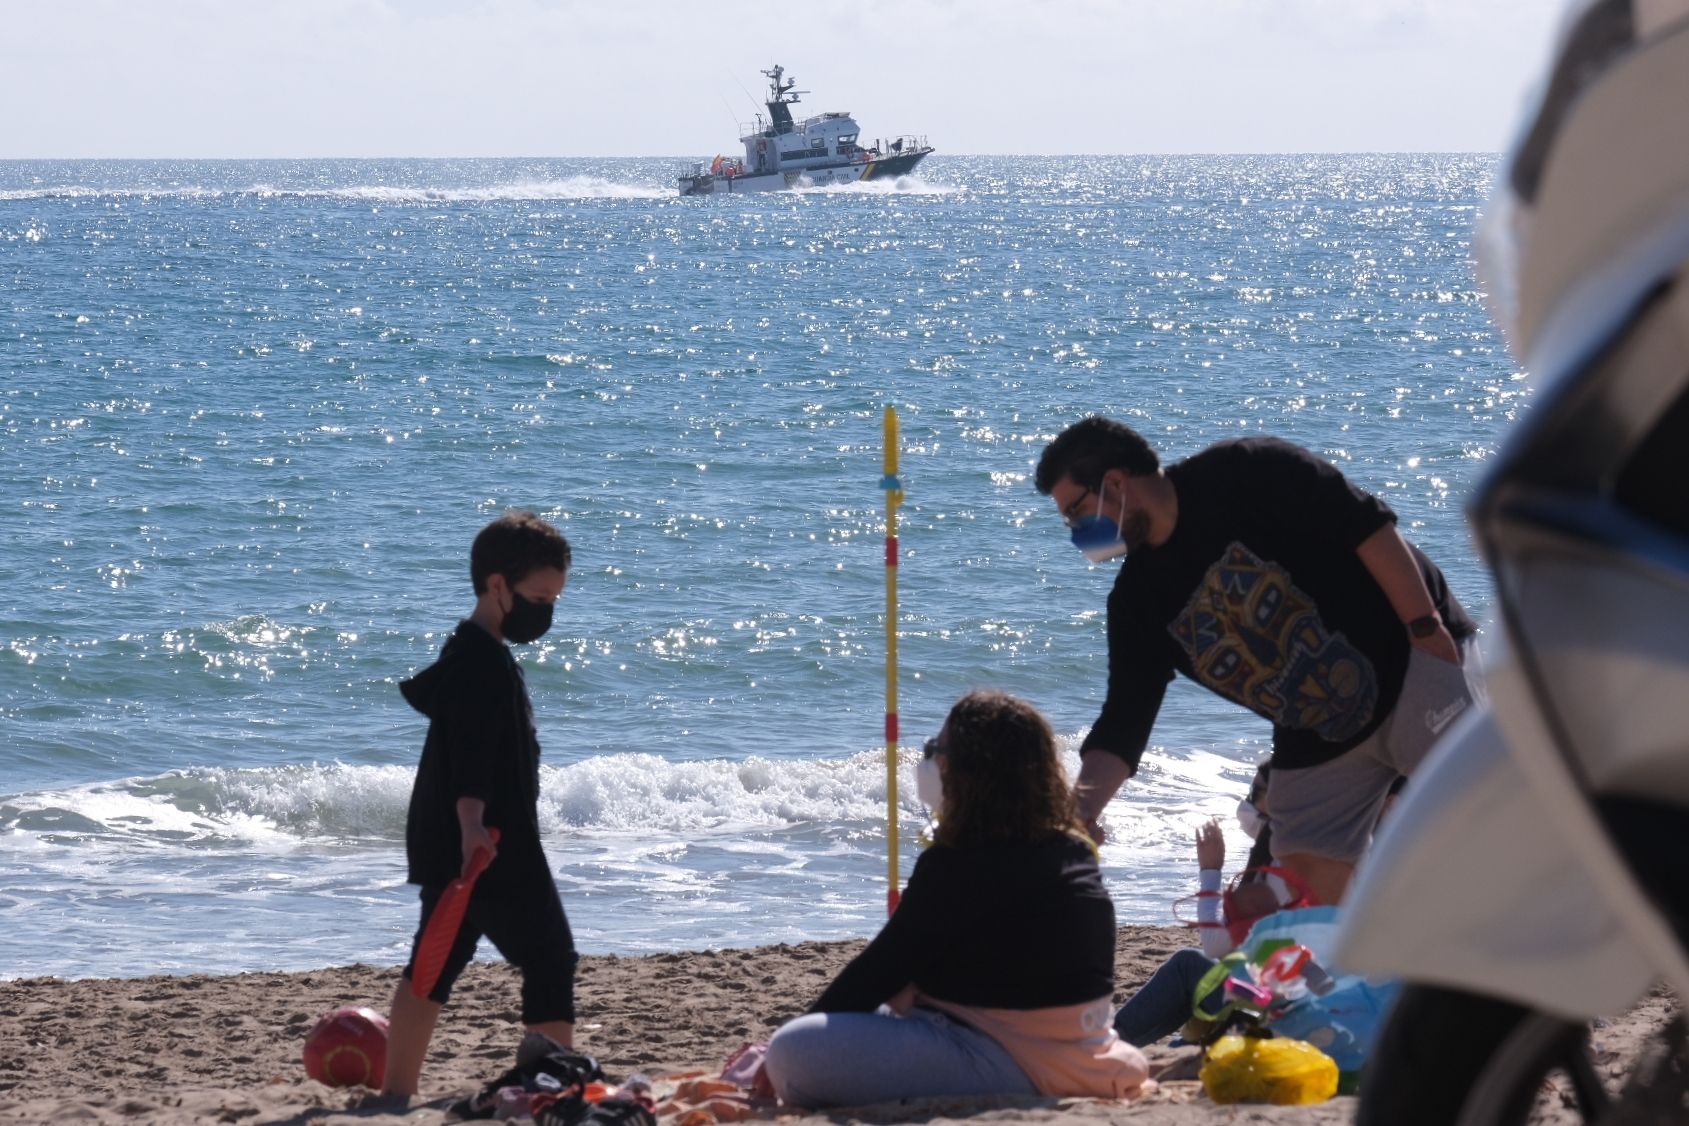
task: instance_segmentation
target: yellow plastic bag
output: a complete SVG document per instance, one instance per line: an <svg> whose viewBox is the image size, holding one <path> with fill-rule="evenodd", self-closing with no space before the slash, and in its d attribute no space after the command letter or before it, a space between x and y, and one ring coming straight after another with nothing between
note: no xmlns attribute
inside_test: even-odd
<svg viewBox="0 0 1689 1126"><path fill-rule="evenodd" d="M1339 1078L1337 1063L1310 1044L1296 1040L1282 1038L1262 1039L1226 1034L1210 1046L1199 1074L1205 1091L1215 1103L1226 1104L1244 1101L1263 1101L1284 1106L1323 1102L1336 1094Z"/></svg>

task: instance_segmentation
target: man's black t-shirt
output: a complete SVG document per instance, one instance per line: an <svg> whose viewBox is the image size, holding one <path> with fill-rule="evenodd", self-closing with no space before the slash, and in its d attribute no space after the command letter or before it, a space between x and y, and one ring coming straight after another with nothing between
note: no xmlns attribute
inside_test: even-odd
<svg viewBox="0 0 1689 1126"><path fill-rule="evenodd" d="M551 875L541 844L537 815L540 751L522 671L505 644L467 619L460 623L436 662L399 686L407 701L430 720L407 815L406 836L409 883L438 888L460 875L462 867L462 836L455 805L461 796L484 800L483 823L500 831L497 858L477 884L490 890L520 888Z"/></svg>
<svg viewBox="0 0 1689 1126"><path fill-rule="evenodd" d="M1395 707L1411 648L1406 629L1355 549L1396 517L1386 504L1350 484L1336 468L1293 444L1268 437L1222 442L1166 469L1179 504L1174 532L1164 544L1138 549L1125 560L1108 600L1109 683L1105 704L1081 750L1102 749L1120 755L1135 772L1169 682L1176 670L1273 722L1275 767L1293 769L1326 762L1368 738ZM1475 631L1440 572L1417 548L1409 545L1438 611L1457 641Z"/></svg>
<svg viewBox="0 0 1689 1126"><path fill-rule="evenodd" d="M1090 846L1065 835L1044 843L956 848L935 844L920 855L896 911L878 935L839 975L810 1009L814 1012L868 1012L888 1000L912 982L929 997L958 1004L1024 1010L1086 1003L1112 994L1116 934L1114 909Z"/></svg>

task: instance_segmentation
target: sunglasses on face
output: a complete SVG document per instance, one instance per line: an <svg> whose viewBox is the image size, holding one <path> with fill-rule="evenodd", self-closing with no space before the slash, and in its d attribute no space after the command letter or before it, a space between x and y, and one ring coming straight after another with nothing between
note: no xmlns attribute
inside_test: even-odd
<svg viewBox="0 0 1689 1126"><path fill-rule="evenodd" d="M935 754L944 749L940 744L937 736L927 738L924 743L922 749L923 759L929 759L933 758Z"/></svg>

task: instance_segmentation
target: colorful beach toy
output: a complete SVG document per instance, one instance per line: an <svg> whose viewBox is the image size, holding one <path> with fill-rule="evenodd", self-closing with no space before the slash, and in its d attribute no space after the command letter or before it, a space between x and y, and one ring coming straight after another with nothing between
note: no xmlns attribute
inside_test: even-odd
<svg viewBox="0 0 1689 1126"><path fill-rule="evenodd" d="M438 980L460 929L475 882L492 860L492 853L483 847L475 852L465 873L448 884L431 914L416 952L411 981L412 993L419 998L427 999ZM499 840L499 829L489 827L488 834L496 845Z"/></svg>

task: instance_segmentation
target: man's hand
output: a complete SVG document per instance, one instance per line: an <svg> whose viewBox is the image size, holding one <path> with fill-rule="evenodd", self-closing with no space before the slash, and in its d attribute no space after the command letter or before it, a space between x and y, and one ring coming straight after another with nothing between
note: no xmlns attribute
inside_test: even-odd
<svg viewBox="0 0 1689 1126"><path fill-rule="evenodd" d="M1132 772L1123 759L1107 750L1094 749L1082 755L1080 773L1074 791L1077 815L1096 844L1101 845L1107 836L1099 824L1103 810Z"/></svg>
<svg viewBox="0 0 1689 1126"><path fill-rule="evenodd" d="M1415 558L1394 524L1385 524L1355 548L1357 555L1404 624L1436 612L1436 606ZM1456 666L1462 663L1462 655L1445 626L1440 623L1437 631L1422 638L1410 636L1411 645Z"/></svg>
<svg viewBox="0 0 1689 1126"><path fill-rule="evenodd" d="M1458 666L1463 663L1463 654L1445 625L1439 623L1436 632L1422 638L1410 636L1411 645L1416 648L1436 658Z"/></svg>
<svg viewBox="0 0 1689 1126"><path fill-rule="evenodd" d="M1225 846L1223 834L1218 819L1211 819L1195 831L1196 850L1199 868L1203 870L1219 870L1223 868L1225 857Z"/></svg>

